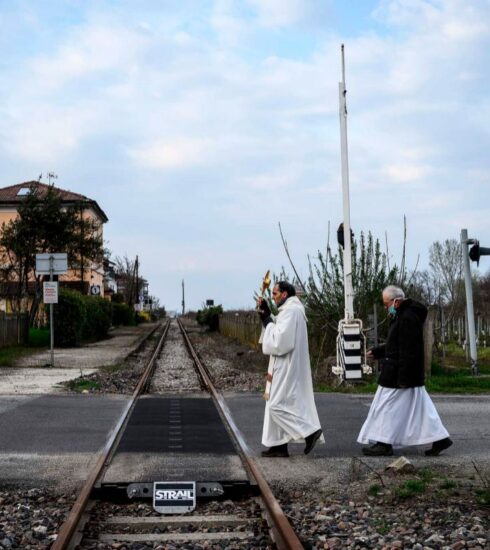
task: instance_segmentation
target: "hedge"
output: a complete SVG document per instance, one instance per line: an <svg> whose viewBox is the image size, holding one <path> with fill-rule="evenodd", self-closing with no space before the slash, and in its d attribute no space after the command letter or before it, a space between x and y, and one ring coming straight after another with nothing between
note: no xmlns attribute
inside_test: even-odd
<svg viewBox="0 0 490 550"><path fill-rule="evenodd" d="M123 325L127 326L129 325L131 326L136 324L134 310L128 305L124 303L116 303L118 302L112 304L112 324L115 326Z"/></svg>
<svg viewBox="0 0 490 550"><path fill-rule="evenodd" d="M55 345L60 346L79 346L82 340L92 340L101 339L107 336L112 320L112 304L103 298L83 295L76 291L60 288L58 304L54 308L54 323Z"/></svg>

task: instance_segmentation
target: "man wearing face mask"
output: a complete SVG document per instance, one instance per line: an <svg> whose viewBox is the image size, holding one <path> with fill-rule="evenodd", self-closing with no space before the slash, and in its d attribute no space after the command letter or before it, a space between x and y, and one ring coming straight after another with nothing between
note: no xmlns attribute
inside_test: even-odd
<svg viewBox="0 0 490 550"><path fill-rule="evenodd" d="M268 449L262 452L263 457L288 457L288 441L305 442L304 454L309 454L318 441L324 441L314 399L308 344L305 308L297 297L294 286L284 281L279 281L273 288L272 297L279 311L278 315L274 318L266 301L260 297L257 303L257 310L262 322L263 328L261 338L263 353L270 356L267 378L266 397L262 442Z"/></svg>
<svg viewBox="0 0 490 550"><path fill-rule="evenodd" d="M379 385L369 411L368 416L359 434L358 442L364 444L375 442L371 446L363 447L363 454L369 456L389 456L393 454L393 446L400 447L432 443L432 447L424 452L426 456L436 456L453 444L449 435L442 423L433 403L424 386L424 352L423 327L427 314L427 307L411 299L406 299L402 289L395 286L388 286L382 291L383 303L391 318L386 344L369 350L366 356L380 360Z"/></svg>

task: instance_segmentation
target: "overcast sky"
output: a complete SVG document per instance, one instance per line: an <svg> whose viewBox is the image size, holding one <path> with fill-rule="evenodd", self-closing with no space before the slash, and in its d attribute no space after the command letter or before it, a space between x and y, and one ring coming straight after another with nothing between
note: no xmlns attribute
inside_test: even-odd
<svg viewBox="0 0 490 550"><path fill-rule="evenodd" d="M407 266L426 265L431 242L460 236L461 227L490 247L489 185L490 179L490 2L486 0L209 0L66 0L60 1L0 0L0 187L31 180L51 170L59 175L55 185L94 198L109 217L103 233L113 256L139 256L142 274L149 280L149 290L169 309L180 309L182 278L186 283L186 306L197 309L209 297L227 308L248 307L266 269L278 272L287 262L278 231L279 220L302 275L306 275L307 257L326 247L329 220L334 234L342 216L338 91L341 76L340 45L345 43L348 108L351 220L355 233L371 230L383 243L387 231L392 262L400 262L404 214L407 218Z"/></svg>

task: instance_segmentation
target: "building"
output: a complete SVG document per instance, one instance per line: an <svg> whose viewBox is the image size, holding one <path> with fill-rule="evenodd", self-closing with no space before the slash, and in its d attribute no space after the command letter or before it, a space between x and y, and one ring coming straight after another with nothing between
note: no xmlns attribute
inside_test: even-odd
<svg viewBox="0 0 490 550"><path fill-rule="evenodd" d="M72 288L87 294L104 296L104 267L101 262L99 266L90 261L88 265L71 265L66 275L61 275L57 278L63 286ZM0 189L0 228L3 223L7 223L16 218L19 206L27 195L35 189L41 197L46 194L50 186L38 181L29 181L5 187ZM80 210L80 214L83 218L95 221L98 227L99 236L103 238L103 224L107 222L108 218L96 201L83 195L56 187L56 189L60 194L63 207L75 207ZM0 284L0 310L9 312L11 308L11 298L15 292L15 279L11 277ZM5 271L9 268L7 255L0 252L0 269ZM29 281L28 294L31 294L31 281ZM32 283L32 293L35 285L33 278ZM62 249L55 252L64 252Z"/></svg>

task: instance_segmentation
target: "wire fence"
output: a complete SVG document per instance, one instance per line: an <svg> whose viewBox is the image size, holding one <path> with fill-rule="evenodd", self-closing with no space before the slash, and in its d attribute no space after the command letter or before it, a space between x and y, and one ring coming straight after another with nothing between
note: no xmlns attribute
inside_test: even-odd
<svg viewBox="0 0 490 550"><path fill-rule="evenodd" d="M234 338L244 344L246 344L255 349L259 347L258 343L262 326L259 318L256 312L239 311L237 312L226 312L220 315L219 326L220 333L228 337Z"/></svg>

